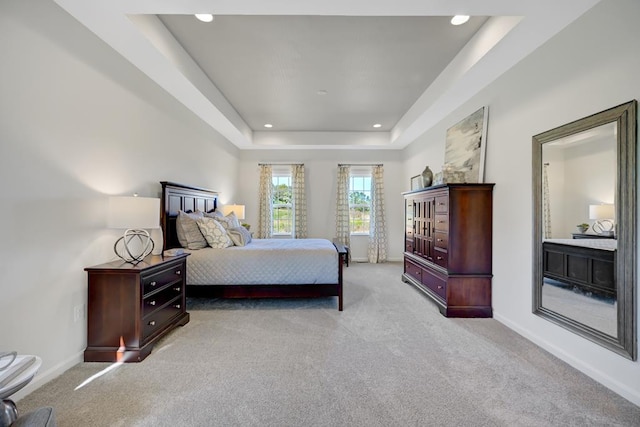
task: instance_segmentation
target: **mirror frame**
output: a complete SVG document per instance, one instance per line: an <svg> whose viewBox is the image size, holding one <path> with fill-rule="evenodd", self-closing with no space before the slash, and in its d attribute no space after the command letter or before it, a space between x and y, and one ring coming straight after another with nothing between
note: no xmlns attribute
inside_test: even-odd
<svg viewBox="0 0 640 427"><path fill-rule="evenodd" d="M636 155L637 141L636 137L637 101L633 100L626 103L558 127L534 136L533 142L533 313L632 360L637 360L637 315L635 306L636 268L636 207ZM543 239L542 214L542 147L546 143L613 122L617 122L617 153L616 202L618 206L616 210L617 252L616 265L616 285L618 302L617 323L617 337L609 335L542 306L543 257L542 244Z"/></svg>

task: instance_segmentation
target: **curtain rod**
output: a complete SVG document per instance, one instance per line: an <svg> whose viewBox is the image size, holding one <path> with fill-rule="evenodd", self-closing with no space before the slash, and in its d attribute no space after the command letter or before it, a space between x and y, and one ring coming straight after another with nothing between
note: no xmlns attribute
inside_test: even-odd
<svg viewBox="0 0 640 427"><path fill-rule="evenodd" d="M338 166L383 166L383 164L338 164Z"/></svg>

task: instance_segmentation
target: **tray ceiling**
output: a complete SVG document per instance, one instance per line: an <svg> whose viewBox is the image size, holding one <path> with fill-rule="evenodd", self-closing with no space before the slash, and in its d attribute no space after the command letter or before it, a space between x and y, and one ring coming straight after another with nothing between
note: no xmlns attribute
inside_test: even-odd
<svg viewBox="0 0 640 427"><path fill-rule="evenodd" d="M402 149L469 99L595 4L598 0L536 0L516 2L510 0L470 1L308 1L282 0L278 2L248 1L167 1L121 0L108 2L80 0L56 0L56 2L221 134L241 149L332 148ZM457 13L472 15L469 23L453 27L448 20ZM198 22L193 13L213 13L215 18L211 23Z"/></svg>

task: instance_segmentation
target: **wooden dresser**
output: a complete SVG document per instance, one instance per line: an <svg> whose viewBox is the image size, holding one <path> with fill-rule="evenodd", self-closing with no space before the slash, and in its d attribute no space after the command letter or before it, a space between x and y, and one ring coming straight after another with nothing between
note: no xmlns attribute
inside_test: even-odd
<svg viewBox="0 0 640 427"><path fill-rule="evenodd" d="M88 272L88 328L87 347L84 353L84 361L89 362L138 362L144 359L151 351L155 343L175 327L185 325L189 320L189 315L186 311L185 300L186 254L173 257L149 256L136 266L122 261L116 261L84 269Z"/></svg>
<svg viewBox="0 0 640 427"><path fill-rule="evenodd" d="M415 286L435 302L444 316L451 317L492 317L491 294L492 266L492 193L494 184L449 184L430 187L422 190L403 193L405 204L405 243L403 280Z"/></svg>

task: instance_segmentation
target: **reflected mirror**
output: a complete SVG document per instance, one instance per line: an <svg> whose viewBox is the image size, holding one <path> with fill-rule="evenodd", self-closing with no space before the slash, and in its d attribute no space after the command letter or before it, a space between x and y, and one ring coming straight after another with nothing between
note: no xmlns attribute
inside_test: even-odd
<svg viewBox="0 0 640 427"><path fill-rule="evenodd" d="M545 318L633 360L637 357L635 300L636 156L636 100L627 103L537 135L533 137L533 173L534 215L533 312Z"/></svg>

